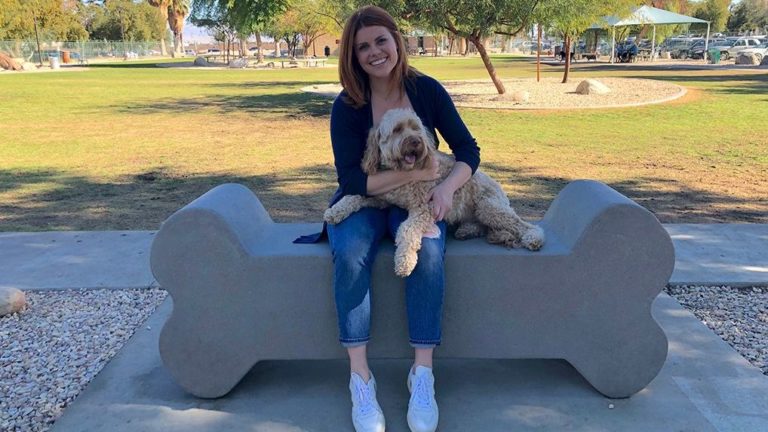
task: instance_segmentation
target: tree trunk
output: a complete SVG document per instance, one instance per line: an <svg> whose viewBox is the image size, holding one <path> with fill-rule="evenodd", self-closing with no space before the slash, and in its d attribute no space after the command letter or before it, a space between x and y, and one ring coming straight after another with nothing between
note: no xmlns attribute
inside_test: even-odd
<svg viewBox="0 0 768 432"><path fill-rule="evenodd" d="M540 82L541 60L541 48L542 30L541 25L537 23L537 51L536 70L537 82Z"/></svg>
<svg viewBox="0 0 768 432"><path fill-rule="evenodd" d="M168 22L169 17L168 16L168 4L163 3L158 6L159 11L164 22ZM167 56L168 54L166 45L167 31L164 30L161 39L161 56Z"/></svg>
<svg viewBox="0 0 768 432"><path fill-rule="evenodd" d="M260 34L257 32L255 36L256 36L257 49L257 64L263 63L264 61L264 57L262 47L262 42Z"/></svg>
<svg viewBox="0 0 768 432"><path fill-rule="evenodd" d="M470 41L475 45L480 55L491 78L499 94L504 94L505 90L504 86L500 79L497 76L495 69L481 40L477 37L470 37Z"/></svg>
<svg viewBox="0 0 768 432"><path fill-rule="evenodd" d="M571 59L571 37L567 35L564 41L565 49L565 69L563 78L562 83L567 83L568 79L569 72Z"/></svg>

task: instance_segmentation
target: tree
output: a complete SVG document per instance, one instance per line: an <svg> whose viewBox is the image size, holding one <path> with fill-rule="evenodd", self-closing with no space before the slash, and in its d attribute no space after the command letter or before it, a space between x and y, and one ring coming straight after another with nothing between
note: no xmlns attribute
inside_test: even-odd
<svg viewBox="0 0 768 432"><path fill-rule="evenodd" d="M485 42L492 34L515 35L526 28L539 0L415 0L406 2L402 0L392 0L381 5L395 16L414 24L435 31L441 30L468 40L477 48L485 67L499 94L505 93L504 85L498 77L485 47Z"/></svg>
<svg viewBox="0 0 768 432"><path fill-rule="evenodd" d="M288 52L291 57L295 57L296 48L300 41L301 35L298 22L298 17L300 12L293 8L289 8L277 17L273 23L266 28L266 32L275 39L276 46L279 41L285 41L288 46Z"/></svg>
<svg viewBox="0 0 768 432"><path fill-rule="evenodd" d="M294 0L291 5L291 8L299 12L296 21L296 25L298 30L301 35L301 42L303 46L305 55L309 52L309 48L318 37L331 32L335 30L336 26L335 20L324 14L317 13L322 6L322 0ZM318 55L314 51L312 55Z"/></svg>
<svg viewBox="0 0 768 432"><path fill-rule="evenodd" d="M131 0L112 0L102 4L87 4L81 12L81 16L91 39L100 40L115 40L138 41L158 40L164 36L166 23L155 8L146 3L135 3Z"/></svg>
<svg viewBox="0 0 768 432"><path fill-rule="evenodd" d="M152 6L158 8L163 21L164 22L168 21L169 17L169 10L170 0L146 0ZM161 40L161 53L163 56L167 55L167 51L165 43L165 39L164 36Z"/></svg>
<svg viewBox="0 0 768 432"><path fill-rule="evenodd" d="M190 0L170 0L168 8L168 20L169 26L174 36L174 47L173 56L179 55L183 54L183 35L184 21L186 17L190 12Z"/></svg>
<svg viewBox="0 0 768 432"><path fill-rule="evenodd" d="M539 23L556 31L563 39L563 49L565 53L565 68L562 83L567 83L570 67L571 42L587 29L604 17L612 15L625 16L630 12L632 7L637 5L637 0L542 0L535 14Z"/></svg>
<svg viewBox="0 0 768 432"><path fill-rule="evenodd" d="M193 23L205 27L226 29L240 35L245 39L252 34L256 35L259 52L259 62L263 61L260 34L276 17L287 8L288 0L193 0ZM199 20L201 19L210 25L197 24L194 20L195 16Z"/></svg>
<svg viewBox="0 0 768 432"><path fill-rule="evenodd" d="M70 3L59 0L0 0L0 39L12 39L16 40L33 39L35 35L35 24L37 25L40 37L49 40L80 40L87 39L88 33L78 19L76 6Z"/></svg>
<svg viewBox="0 0 768 432"><path fill-rule="evenodd" d="M698 3L693 16L706 21L710 21L710 27L712 31L717 32L724 31L730 14L729 8L731 1L729 0L705 0L699 3Z"/></svg>
<svg viewBox="0 0 768 432"><path fill-rule="evenodd" d="M762 33L768 30L768 2L765 0L744 0L732 6L731 14L727 22L727 30L734 32L742 32L753 31L757 33Z"/></svg>

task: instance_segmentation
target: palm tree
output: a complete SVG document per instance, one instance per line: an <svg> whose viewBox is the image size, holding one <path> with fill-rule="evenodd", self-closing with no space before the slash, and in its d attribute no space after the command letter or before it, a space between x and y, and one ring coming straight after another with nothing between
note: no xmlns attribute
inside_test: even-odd
<svg viewBox="0 0 768 432"><path fill-rule="evenodd" d="M164 22L169 20L169 5L171 0L147 0L150 5L154 7L158 7ZM165 37L161 37L161 52L163 56L167 55L167 51L165 41Z"/></svg>
<svg viewBox="0 0 768 432"><path fill-rule="evenodd" d="M174 51L173 56L183 53L183 35L184 21L190 12L190 0L168 0L167 17L170 28L174 36Z"/></svg>

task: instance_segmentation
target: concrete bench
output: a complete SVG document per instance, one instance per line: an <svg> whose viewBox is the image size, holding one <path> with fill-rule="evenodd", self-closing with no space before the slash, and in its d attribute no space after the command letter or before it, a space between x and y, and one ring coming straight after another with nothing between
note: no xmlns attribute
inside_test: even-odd
<svg viewBox="0 0 768 432"><path fill-rule="evenodd" d="M449 241L446 257L446 285L443 325L443 343L435 352L436 357L469 358L555 358L569 361L600 393L613 398L627 397L642 389L656 376L667 356L667 338L651 314L651 304L670 278L674 263L674 249L667 233L651 213L602 183L578 180L565 187L551 205L541 223L547 235L546 245L538 252L504 249L481 240ZM151 249L151 271L173 299L174 309L160 336L160 353L165 366L184 389L199 397L213 398L227 394L258 361L281 359L327 359L347 357L337 340L337 323L332 285L332 262L328 244L292 244L295 237L320 230L320 224L275 224L256 197L244 185L226 184L215 188L167 218L157 234ZM371 358L409 358L413 354L408 342L402 279L393 274L393 247L389 242L381 248L373 272L372 340L368 347Z"/></svg>

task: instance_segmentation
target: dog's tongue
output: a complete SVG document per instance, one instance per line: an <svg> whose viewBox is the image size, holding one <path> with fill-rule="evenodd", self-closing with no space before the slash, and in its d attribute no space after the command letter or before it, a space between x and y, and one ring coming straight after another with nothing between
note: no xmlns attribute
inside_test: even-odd
<svg viewBox="0 0 768 432"><path fill-rule="evenodd" d="M408 164L412 164L415 163L416 157L416 156L412 154L409 154L405 156L405 160Z"/></svg>

